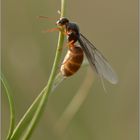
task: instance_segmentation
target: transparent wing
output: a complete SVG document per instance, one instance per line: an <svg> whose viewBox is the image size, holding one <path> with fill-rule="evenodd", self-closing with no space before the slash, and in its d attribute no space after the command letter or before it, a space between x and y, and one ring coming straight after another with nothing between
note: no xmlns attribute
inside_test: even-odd
<svg viewBox="0 0 140 140"><path fill-rule="evenodd" d="M115 84L118 82L118 79L116 74L108 62L101 53L101 51L100 53L93 44L81 34L80 35L80 36L78 40L78 41L82 48L85 53L86 56L91 66L97 73L102 79L102 77L109 81L110 83Z"/></svg>

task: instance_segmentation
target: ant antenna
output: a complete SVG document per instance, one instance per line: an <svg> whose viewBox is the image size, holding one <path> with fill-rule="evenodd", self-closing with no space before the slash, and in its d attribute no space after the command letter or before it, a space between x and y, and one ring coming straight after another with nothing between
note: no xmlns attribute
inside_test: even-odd
<svg viewBox="0 0 140 140"><path fill-rule="evenodd" d="M56 17L52 17L42 16L37 16L38 19L44 19L53 20L57 20ZM56 12L60 15L61 15L61 11L59 10Z"/></svg>

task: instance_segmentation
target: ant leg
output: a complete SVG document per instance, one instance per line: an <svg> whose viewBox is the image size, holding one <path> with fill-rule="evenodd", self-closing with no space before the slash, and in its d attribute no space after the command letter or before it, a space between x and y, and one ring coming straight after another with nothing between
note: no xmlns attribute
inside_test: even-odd
<svg viewBox="0 0 140 140"><path fill-rule="evenodd" d="M73 44L74 40L73 40L69 42L68 41L65 45L64 43L64 46L66 49L68 46L69 49L74 46Z"/></svg>
<svg viewBox="0 0 140 140"><path fill-rule="evenodd" d="M68 41L67 46L70 48L74 46L74 40L73 40L69 42Z"/></svg>
<svg viewBox="0 0 140 140"><path fill-rule="evenodd" d="M49 32L60 31L62 30L59 28L53 28L51 29L43 30L43 33Z"/></svg>
<svg viewBox="0 0 140 140"><path fill-rule="evenodd" d="M64 30L63 32L61 28L53 28L51 29L47 29L42 31L43 33L50 32L59 31L63 33L63 34L67 36L68 35Z"/></svg>
<svg viewBox="0 0 140 140"><path fill-rule="evenodd" d="M65 45L64 43L64 48L67 48L68 46L69 49L74 46L74 40L73 40L69 42L68 41ZM58 50L61 51L63 49ZM63 48L63 47L62 46L62 48Z"/></svg>

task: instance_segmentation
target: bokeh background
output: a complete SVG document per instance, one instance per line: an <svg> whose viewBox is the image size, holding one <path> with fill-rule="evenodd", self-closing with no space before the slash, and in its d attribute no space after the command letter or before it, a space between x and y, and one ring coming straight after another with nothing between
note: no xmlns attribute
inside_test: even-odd
<svg viewBox="0 0 140 140"><path fill-rule="evenodd" d="M95 73L89 72L88 68L81 68L78 73L61 84L49 98L49 102L40 122L37 127L32 136L31 140L48 140L46 139L55 140L105 140L138 140L138 0L88 0L84 1L78 0L67 0L66 15L70 20L75 21L79 24L81 31L89 40L93 41L96 46L105 56L115 70L119 78L119 83L116 85L112 85L105 81L104 80L107 91L106 94L100 82ZM59 16L56 10L60 10L60 0L11 0L13 1L3 0L2 5L2 70L10 86L14 100L16 112L16 123L18 122L35 98L47 83L51 70L55 54L58 36L58 32L48 33L42 33L42 30L55 27L55 19L57 20ZM61 132L61 124L57 130L55 127L66 108L80 89L85 79L86 75L88 75L88 79L85 83L94 81L88 89L85 86L85 93L87 89L88 94L81 106L66 127L65 131ZM9 121L9 107L7 99L2 88L2 139L4 140L8 131ZM54 18L54 20L40 20L36 18L40 15L43 15ZM62 126L66 124L64 119Z"/></svg>

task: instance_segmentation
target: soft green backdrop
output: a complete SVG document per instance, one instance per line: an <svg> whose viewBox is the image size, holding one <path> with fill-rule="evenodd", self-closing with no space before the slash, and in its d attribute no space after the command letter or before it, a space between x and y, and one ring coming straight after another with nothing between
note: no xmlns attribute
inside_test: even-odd
<svg viewBox="0 0 140 140"><path fill-rule="evenodd" d="M61 137L60 138L57 130L54 130L54 126L74 95L75 95L85 77L86 69L82 69L75 75L61 84L52 96L50 96L47 108L40 122L31 139L34 140L53 140L57 139L66 140L138 140L138 1L134 0L88 0L84 1L78 0L67 0L66 16L71 20L76 21L79 25L82 33L87 36L106 57L117 73L119 78L119 83L114 86L105 81L107 93L104 92L100 80L92 73L90 78L94 77L94 82L86 99L82 106L74 117ZM16 122L18 122L31 103L46 84L50 73L55 53L58 35L58 32L50 33L42 33L42 30L55 27L55 21L59 16L56 11L60 9L60 0L10 0L12 1L3 0L2 5L2 69L7 79L11 89L15 104L16 114ZM7 133L9 122L9 106L3 90L2 88L2 139L4 139ZM42 15L54 18L54 21L43 20L39 20L35 17Z"/></svg>

